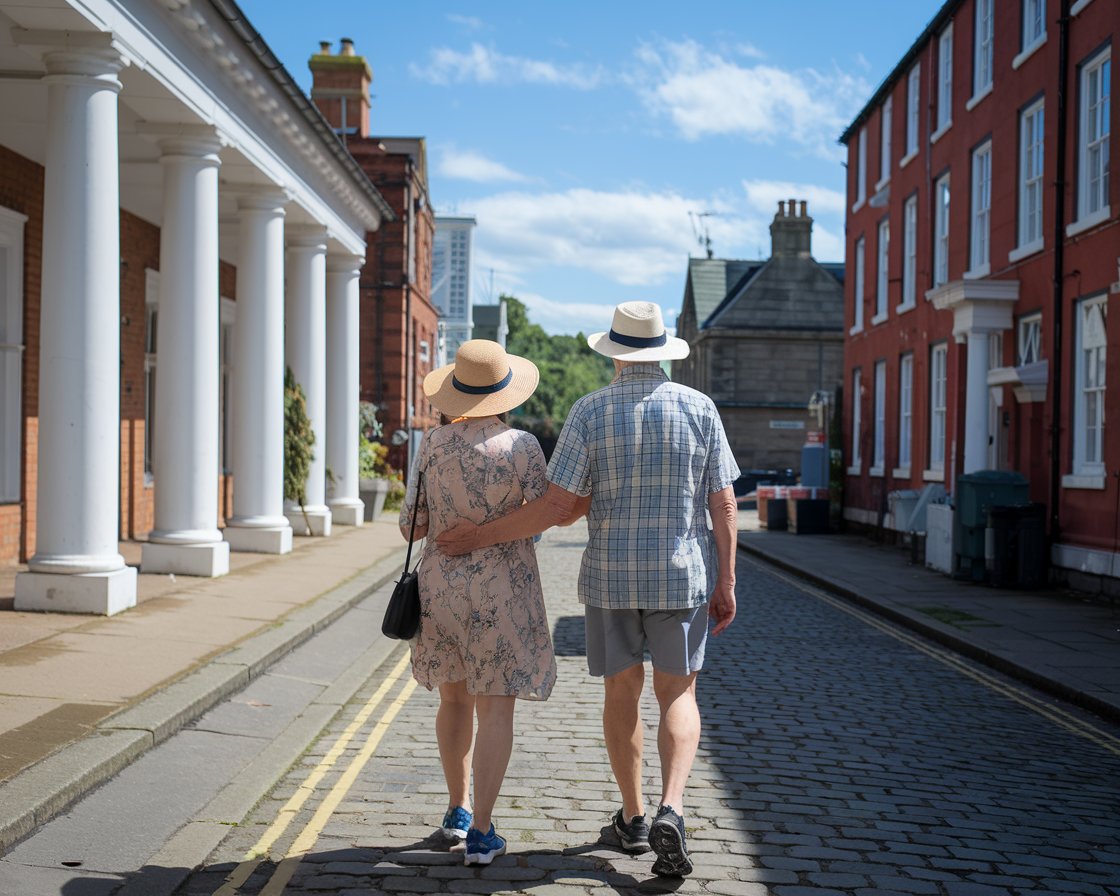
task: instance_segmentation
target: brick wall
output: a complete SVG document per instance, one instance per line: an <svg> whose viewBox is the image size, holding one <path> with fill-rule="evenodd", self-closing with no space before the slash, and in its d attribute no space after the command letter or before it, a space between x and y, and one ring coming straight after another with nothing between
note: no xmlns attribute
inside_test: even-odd
<svg viewBox="0 0 1120 896"><path fill-rule="evenodd" d="M39 334L44 168L0 145L0 205L27 216L24 234L24 287L22 397L22 497L20 503L0 506L0 563L9 564L24 562L35 550L34 533L36 479L39 346Z"/></svg>

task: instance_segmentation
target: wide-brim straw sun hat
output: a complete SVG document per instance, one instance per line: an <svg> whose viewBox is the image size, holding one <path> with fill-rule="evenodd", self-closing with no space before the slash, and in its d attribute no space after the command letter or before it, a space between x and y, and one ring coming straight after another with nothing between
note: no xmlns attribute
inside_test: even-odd
<svg viewBox="0 0 1120 896"><path fill-rule="evenodd" d="M593 334L587 340L589 346L595 351L608 357L629 361L654 361L683 359L688 356L690 349L686 341L667 334L664 326L660 307L656 303L644 302L625 302L615 308L611 330Z"/></svg>
<svg viewBox="0 0 1120 896"><path fill-rule="evenodd" d="M423 382L423 393L440 412L452 417L480 417L500 414L518 407L530 397L539 383L539 371L535 364L519 356L508 354L500 344L489 340L475 339L462 343L457 350L454 363L429 372Z"/></svg>

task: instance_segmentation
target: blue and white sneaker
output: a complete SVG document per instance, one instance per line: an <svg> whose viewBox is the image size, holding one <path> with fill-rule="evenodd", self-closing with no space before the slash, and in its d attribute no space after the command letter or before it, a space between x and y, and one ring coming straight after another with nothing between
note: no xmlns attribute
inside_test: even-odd
<svg viewBox="0 0 1120 896"><path fill-rule="evenodd" d="M496 834L493 824L491 824L488 833L484 834L471 826L467 834L464 861L464 865L488 865L497 857L506 853L506 841Z"/></svg>
<svg viewBox="0 0 1120 896"><path fill-rule="evenodd" d="M467 838L473 817L472 813L461 807L455 807L448 810L442 821L442 833L447 839L461 841Z"/></svg>

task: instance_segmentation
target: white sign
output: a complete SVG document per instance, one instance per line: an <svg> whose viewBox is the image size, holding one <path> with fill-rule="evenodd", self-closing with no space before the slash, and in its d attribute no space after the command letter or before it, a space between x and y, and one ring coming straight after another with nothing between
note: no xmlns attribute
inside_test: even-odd
<svg viewBox="0 0 1120 896"><path fill-rule="evenodd" d="M768 427L773 430L805 430L805 421L793 421L771 420Z"/></svg>

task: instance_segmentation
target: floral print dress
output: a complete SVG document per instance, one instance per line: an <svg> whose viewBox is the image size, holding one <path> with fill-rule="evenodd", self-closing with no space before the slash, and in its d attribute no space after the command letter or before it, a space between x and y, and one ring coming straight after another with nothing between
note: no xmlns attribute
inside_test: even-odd
<svg viewBox="0 0 1120 896"><path fill-rule="evenodd" d="M415 680L429 689L444 683L465 681L470 694L547 700L556 679L556 665L532 537L492 546L456 558L441 554L433 538L464 519L479 525L500 517L543 494L547 487L545 457L534 435L510 428L495 417L466 419L431 430L419 448L400 516L400 526L408 528L413 506L417 507L416 526L428 525L428 536L420 561L421 620L419 633L412 643L412 667ZM417 501L418 473L425 474Z"/></svg>

